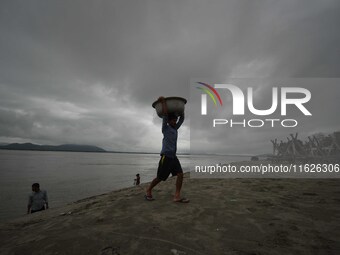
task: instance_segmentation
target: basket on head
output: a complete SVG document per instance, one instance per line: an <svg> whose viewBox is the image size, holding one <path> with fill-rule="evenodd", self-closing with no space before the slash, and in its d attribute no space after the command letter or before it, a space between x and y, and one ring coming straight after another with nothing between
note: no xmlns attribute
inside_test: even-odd
<svg viewBox="0 0 340 255"><path fill-rule="evenodd" d="M187 101L186 99L179 97L166 97L165 100L168 110L168 114L171 114L177 116L182 115L180 114L184 113L185 107L185 105ZM157 100L152 105L153 108L155 108L157 114L160 118L164 117L162 115L162 104L161 102Z"/></svg>

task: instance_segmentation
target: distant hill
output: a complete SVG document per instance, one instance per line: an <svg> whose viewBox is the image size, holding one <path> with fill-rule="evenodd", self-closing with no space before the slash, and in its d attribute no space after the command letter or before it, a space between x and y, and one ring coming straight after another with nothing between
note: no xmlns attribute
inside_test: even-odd
<svg viewBox="0 0 340 255"><path fill-rule="evenodd" d="M11 143L13 144L1 145L0 144L0 149L15 150L26 150L47 151L64 151L85 152L106 152L105 150L97 146L85 145L65 144L56 146L50 145L38 145L30 143Z"/></svg>

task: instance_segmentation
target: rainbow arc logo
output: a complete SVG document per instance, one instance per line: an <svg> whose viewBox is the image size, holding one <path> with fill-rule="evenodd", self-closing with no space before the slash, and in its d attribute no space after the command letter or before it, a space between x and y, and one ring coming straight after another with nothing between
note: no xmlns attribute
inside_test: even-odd
<svg viewBox="0 0 340 255"><path fill-rule="evenodd" d="M206 83L200 82L196 82L201 85L203 86L201 87L195 87L200 90L201 90L206 93L201 95L201 104L202 102L201 113L202 115L206 115L207 113L207 95L212 99L213 103L217 106L217 104L216 97L222 107L223 103L219 94L216 90L215 88L214 88L210 85Z"/></svg>

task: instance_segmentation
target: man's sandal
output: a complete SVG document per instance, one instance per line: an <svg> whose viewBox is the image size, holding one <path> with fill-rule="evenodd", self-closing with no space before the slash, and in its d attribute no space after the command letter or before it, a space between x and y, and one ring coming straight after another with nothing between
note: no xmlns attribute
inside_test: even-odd
<svg viewBox="0 0 340 255"><path fill-rule="evenodd" d="M144 195L145 200L148 201L154 201L155 199L150 195Z"/></svg>

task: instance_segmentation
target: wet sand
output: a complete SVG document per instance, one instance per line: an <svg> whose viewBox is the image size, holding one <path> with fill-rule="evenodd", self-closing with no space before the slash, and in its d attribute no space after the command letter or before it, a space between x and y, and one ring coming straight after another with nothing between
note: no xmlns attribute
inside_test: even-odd
<svg viewBox="0 0 340 255"><path fill-rule="evenodd" d="M175 178L170 178L156 187L153 194L156 200L146 202L143 197L147 184L120 190L78 201L60 208L56 208L23 217L0 225L0 254L45 254L89 254L93 255L126 254L246 254L340 254L340 179L192 179L186 173L183 186L183 195L191 200L189 204L174 203L172 199L175 187Z"/></svg>

